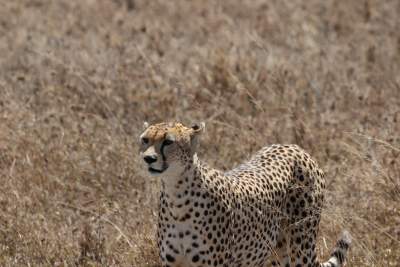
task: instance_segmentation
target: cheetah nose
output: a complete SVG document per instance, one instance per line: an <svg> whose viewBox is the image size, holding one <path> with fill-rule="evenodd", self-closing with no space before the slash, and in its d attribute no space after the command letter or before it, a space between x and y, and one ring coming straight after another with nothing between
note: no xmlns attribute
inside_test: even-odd
<svg viewBox="0 0 400 267"><path fill-rule="evenodd" d="M144 157L144 161L149 164L150 164L157 161L157 156L155 155L149 155Z"/></svg>

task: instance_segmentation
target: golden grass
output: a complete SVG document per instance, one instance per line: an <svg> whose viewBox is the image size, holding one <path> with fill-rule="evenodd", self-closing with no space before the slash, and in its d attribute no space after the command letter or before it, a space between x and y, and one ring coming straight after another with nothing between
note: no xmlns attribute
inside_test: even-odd
<svg viewBox="0 0 400 267"><path fill-rule="evenodd" d="M138 156L137 138L143 121L180 120L187 123L205 120L207 131L201 143L200 157L218 168L229 169L263 146L274 143L297 143L312 154L327 173L327 200L321 224L319 254L326 258L342 228L349 229L354 238L348 266L399 266L400 258L400 18L400 3L394 0L382 1L289 1L182 1L105 1L3 1L0 18L0 266L159 266L154 234L155 228L158 181L147 177L142 170Z"/></svg>

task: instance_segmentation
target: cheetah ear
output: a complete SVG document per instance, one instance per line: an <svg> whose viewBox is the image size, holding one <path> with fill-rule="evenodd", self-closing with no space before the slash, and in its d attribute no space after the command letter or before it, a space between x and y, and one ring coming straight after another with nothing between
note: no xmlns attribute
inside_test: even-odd
<svg viewBox="0 0 400 267"><path fill-rule="evenodd" d="M146 121L144 121L143 124L143 130L147 129L149 127L149 123Z"/></svg>
<svg viewBox="0 0 400 267"><path fill-rule="evenodd" d="M195 154L197 150L201 133L204 132L205 128L205 124L206 123L202 122L198 124L197 123L192 125L191 127L192 131L191 136L191 150L192 154Z"/></svg>
<svg viewBox="0 0 400 267"><path fill-rule="evenodd" d="M201 133L204 132L205 128L205 123L203 122L199 123L194 123L191 127L191 128L193 132L193 134L195 134L196 135Z"/></svg>

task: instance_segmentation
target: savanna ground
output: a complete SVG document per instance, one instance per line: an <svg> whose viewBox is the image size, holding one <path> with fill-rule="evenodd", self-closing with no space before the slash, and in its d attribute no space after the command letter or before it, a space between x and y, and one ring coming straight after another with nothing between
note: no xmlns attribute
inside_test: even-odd
<svg viewBox="0 0 400 267"><path fill-rule="evenodd" d="M138 137L143 121L181 120L186 123L205 120L207 130L202 140L199 156L215 167L228 170L265 145L275 143L297 143L313 155L327 174L327 198L320 228L319 255L327 258L342 228L349 229L354 239L348 266L400 266L400 2L396 0L322 1L315 0L155 1L67 1L10 1L2 0L0 10L0 266L159 266L155 238L155 226L159 181L147 177L138 158Z"/></svg>

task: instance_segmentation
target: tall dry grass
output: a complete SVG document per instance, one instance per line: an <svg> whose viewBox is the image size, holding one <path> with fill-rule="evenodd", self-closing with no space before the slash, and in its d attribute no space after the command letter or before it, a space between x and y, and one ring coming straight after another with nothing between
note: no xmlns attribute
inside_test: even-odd
<svg viewBox="0 0 400 267"><path fill-rule="evenodd" d="M188 123L199 120L207 121L207 131L201 143L200 157L220 169L230 169L264 145L275 143L297 143L311 153L327 173L327 200L322 218L318 252L323 258L328 255L340 231L344 228L350 229L354 239L348 266L400 266L400 25L400 2L394 0L336 1L274 1L249 0L241 1L66 1L1 1L0 14L0 266L159 266L154 234L155 228L158 181L147 177L138 158L137 138L143 121L179 120Z"/></svg>

